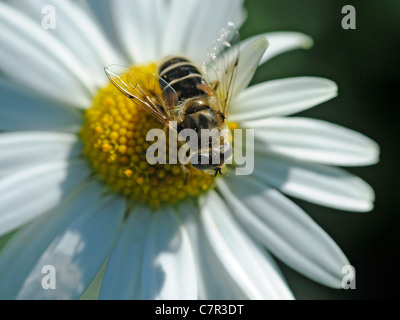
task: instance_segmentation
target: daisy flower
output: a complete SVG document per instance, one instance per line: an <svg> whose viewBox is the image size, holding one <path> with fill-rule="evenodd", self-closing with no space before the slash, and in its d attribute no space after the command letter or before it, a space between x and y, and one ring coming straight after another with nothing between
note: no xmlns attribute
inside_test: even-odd
<svg viewBox="0 0 400 320"><path fill-rule="evenodd" d="M258 65L281 53L298 48L309 48L313 41L307 36L294 32L267 33L242 41L238 71L229 118L232 127L255 130L255 169L251 176L237 176L231 173L217 178L192 169L186 185L183 171L176 165L150 165L144 161L143 152L149 145L145 138L148 130L162 125L122 95L109 83L103 69L106 62L145 67L151 71L164 56L175 54L187 56L199 65L219 30L231 20L239 26L245 18L242 0L196 1L142 1L110 0L106 21L111 21L116 36L111 40L106 37L94 15L84 1L40 0L11 0L0 2L0 71L1 78L0 131L0 236L17 229L0 254L0 299L79 299L96 277L102 281L99 298L107 299L292 299L292 294L277 266L272 255L307 277L327 286L341 288L342 268L350 263L338 246L305 212L285 195L342 210L362 212L373 209L374 192L366 182L337 166L373 165L378 159L378 146L363 134L323 121L287 116L312 107L337 96L337 87L332 81L313 77L300 77L271 81L248 87ZM43 289L42 283L46 265L56 269L56 289ZM45 30L42 24L49 7L56 15L55 29Z"/></svg>

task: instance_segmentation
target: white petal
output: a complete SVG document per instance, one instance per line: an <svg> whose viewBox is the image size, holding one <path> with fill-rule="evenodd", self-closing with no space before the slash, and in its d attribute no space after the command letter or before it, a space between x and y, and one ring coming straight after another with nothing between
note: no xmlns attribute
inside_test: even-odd
<svg viewBox="0 0 400 320"><path fill-rule="evenodd" d="M272 32L255 36L247 39L243 41L243 46L260 37L264 37L269 41L270 45L260 61L260 65L261 64L280 54L291 50L298 49L310 49L313 45L313 40L308 36L304 34L296 32Z"/></svg>
<svg viewBox="0 0 400 320"><path fill-rule="evenodd" d="M177 215L171 208L153 213L152 221L148 233L144 253L142 268L142 284L143 300L153 299L162 300L166 299L170 300L197 299L197 289L196 268L194 262L193 252L190 243L186 230L182 227Z"/></svg>
<svg viewBox="0 0 400 320"><path fill-rule="evenodd" d="M116 0L110 3L113 20L118 36L123 48L131 60L131 62L140 63L146 62L161 58L159 54L160 50L161 40L163 37L165 25L163 26L169 19L169 9L165 1L150 0L146 1Z"/></svg>
<svg viewBox="0 0 400 320"><path fill-rule="evenodd" d="M80 130L83 118L81 113L74 108L64 107L51 102L24 94L14 85L6 81L0 79L0 95L2 98L0 102L0 130L38 130L72 132L76 132Z"/></svg>
<svg viewBox="0 0 400 320"><path fill-rule="evenodd" d="M173 0L170 4L169 18L164 22L166 23L165 28L164 35L162 39L161 55L162 57L174 54L185 54L184 49L189 36L189 31L197 13L199 10L201 2L207 6L206 2L198 0L194 0L189 2L184 0Z"/></svg>
<svg viewBox="0 0 400 320"><path fill-rule="evenodd" d="M292 295L286 284L279 273L276 272L275 266L271 264L264 251L246 235L246 233L239 227L221 198L212 190L206 197L202 199L201 219L205 232L210 244L220 261L233 278L250 299L291 299Z"/></svg>
<svg viewBox="0 0 400 320"><path fill-rule="evenodd" d="M249 177L239 176L233 176L223 181L218 179L218 186L235 215L247 230L276 256L285 263L299 272L312 279L325 285L337 288L341 287L342 274L341 273L343 266L348 265L348 261L340 249L334 242L307 214L292 202L274 189L260 183Z"/></svg>
<svg viewBox="0 0 400 320"><path fill-rule="evenodd" d="M30 272L17 296L17 299L33 299L38 300L51 299L64 300L78 299L88 287L106 260L118 235L122 222L125 206L125 199L113 195L108 197L103 197L91 206L87 211L83 212L66 226L48 246ZM56 290L43 290L41 283L43 278L42 267L48 265L54 266L57 277Z"/></svg>
<svg viewBox="0 0 400 320"><path fill-rule="evenodd" d="M259 38L249 44L245 47L241 49L237 74L236 80L234 86L233 93L234 98L243 91L249 84L254 75L259 64L261 58L268 46L268 41L264 38Z"/></svg>
<svg viewBox="0 0 400 320"><path fill-rule="evenodd" d="M82 152L82 146L77 136L73 134L61 133L31 132L18 132L14 133L4 133L0 134L0 163L0 178L4 177L5 174L9 174L31 166L43 163L55 162L78 157Z"/></svg>
<svg viewBox="0 0 400 320"><path fill-rule="evenodd" d="M92 95L97 89L93 81L80 64L60 42L43 29L39 25L17 10L1 1L0 4L0 27L2 31L0 35L0 69L5 76L35 92L56 101L83 108L89 105Z"/></svg>
<svg viewBox="0 0 400 320"><path fill-rule="evenodd" d="M204 234L199 217L199 210L197 206L189 201L185 201L179 208L179 212L182 222L187 230L190 239L194 254L195 264L197 268L197 277L198 283L199 299L210 300L243 300L248 298L241 288L237 284L221 263L211 247L206 236Z"/></svg>
<svg viewBox="0 0 400 320"><path fill-rule="evenodd" d="M97 208L96 203L100 201L100 198L103 191L103 184L96 182L91 183L78 187L63 201L61 205L54 210L40 217L26 227L17 232L2 251L0 255L0 299L15 299L23 284L42 255L53 241L63 233L74 220L91 211L96 212Z"/></svg>
<svg viewBox="0 0 400 320"><path fill-rule="evenodd" d="M46 6L50 6L54 7L56 14L56 29L51 30L51 34L67 47L70 52L85 66L85 70L89 70L91 78L100 86L103 86L108 82L103 70L104 62L112 60L116 62L122 63L121 59L116 54L101 31L100 27L92 17L78 4L76 4L72 1L46 0L27 0L23 1L15 0L8 0L17 8L28 15L35 21L41 22L45 16L42 12L42 8Z"/></svg>
<svg viewBox="0 0 400 320"><path fill-rule="evenodd" d="M233 20L233 23L237 25L239 29L244 23L245 23L248 17L248 12L244 6Z"/></svg>
<svg viewBox="0 0 400 320"><path fill-rule="evenodd" d="M236 22L242 13L243 4L244 0L220 0L218 1L198 1L192 4L191 12L192 16L189 17L188 25L186 30L181 30L180 33L183 38L182 40L182 52L192 59L200 65L203 61L207 52L211 47L215 39L222 28L227 26L228 22L232 21ZM177 4L183 7L189 6L187 1L177 1ZM179 23L176 20L174 24ZM183 28L182 26L178 26L178 28Z"/></svg>
<svg viewBox="0 0 400 320"><path fill-rule="evenodd" d="M268 117L290 115L308 109L331 99L337 95L337 87L335 83L327 79L312 77L296 77L265 82L248 88L245 90L232 102L230 120L234 121L255 120Z"/></svg>
<svg viewBox="0 0 400 320"><path fill-rule="evenodd" d="M132 211L124 227L121 235L115 247L108 263L100 294L100 299L109 300L138 300L142 298L141 278L142 268L141 269L144 252L145 242L149 229L152 213L150 207L138 207Z"/></svg>
<svg viewBox="0 0 400 320"><path fill-rule="evenodd" d="M4 234L19 227L58 205L67 194L72 190L81 182L90 175L91 170L85 161L78 161L76 160L72 162L64 161L36 166L16 172L8 176L0 181L0 235Z"/></svg>
<svg viewBox="0 0 400 320"><path fill-rule="evenodd" d="M342 169L315 164L296 161L286 158L278 156L256 154L254 176L263 181L289 195L295 197L318 204L338 209L351 211L362 212L369 211L373 209L374 194L373 190L368 184L358 177L353 175Z"/></svg>
<svg viewBox="0 0 400 320"><path fill-rule="evenodd" d="M280 154L298 160L317 162L334 165L345 166L357 166L374 164L378 161L379 155L379 147L374 141L359 133L349 129L327 122L319 120L303 118L273 118L256 121L246 121L239 123L242 128L255 128L255 148L258 152Z"/></svg>
<svg viewBox="0 0 400 320"><path fill-rule="evenodd" d="M126 56L122 55L122 52L118 42L117 31L112 20L111 6L115 1L103 0L98 0L94 1L88 0L79 0L81 8L86 11L87 14L93 17L93 20L95 20L101 24L100 27L104 33L106 37L110 41L113 48L118 48L118 52L123 56L120 58L126 59ZM114 61L114 65L123 62L121 61ZM124 65L128 65L127 61Z"/></svg>
<svg viewBox="0 0 400 320"><path fill-rule="evenodd" d="M80 6L80 8L87 10L89 9L88 5L87 0L71 0L75 3Z"/></svg>

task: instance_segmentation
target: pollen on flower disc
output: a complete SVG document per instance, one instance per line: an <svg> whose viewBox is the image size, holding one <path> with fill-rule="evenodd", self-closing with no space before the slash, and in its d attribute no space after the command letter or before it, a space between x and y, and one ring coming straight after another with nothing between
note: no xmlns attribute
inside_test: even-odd
<svg viewBox="0 0 400 320"><path fill-rule="evenodd" d="M135 202L148 203L154 208L170 203L174 203L190 196L195 196L215 186L215 181L214 177L194 168L190 165L186 166L188 173L187 177L180 164L160 164L150 165L146 159L146 151L153 142L145 141L148 131L155 128L163 129L163 125L151 115L126 97L114 86L110 84L108 86L100 90L95 98L91 107L85 113L84 123L80 133L81 139L84 145L84 156L89 159L95 173L114 191L124 195ZM155 73L156 69L155 63L142 67L151 73ZM168 156L168 136L166 153Z"/></svg>

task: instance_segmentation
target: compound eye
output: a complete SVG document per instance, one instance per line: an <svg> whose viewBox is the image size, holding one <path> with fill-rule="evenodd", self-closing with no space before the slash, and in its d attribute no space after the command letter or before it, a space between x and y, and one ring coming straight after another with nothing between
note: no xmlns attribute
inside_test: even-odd
<svg viewBox="0 0 400 320"><path fill-rule="evenodd" d="M196 153L191 157L190 162L193 166L194 167L199 170L208 170L212 168L213 167L212 160L212 159L208 153Z"/></svg>
<svg viewBox="0 0 400 320"><path fill-rule="evenodd" d="M221 163L225 163L230 160L233 154L233 152L232 145L229 143L225 143L225 144L220 146L220 157Z"/></svg>

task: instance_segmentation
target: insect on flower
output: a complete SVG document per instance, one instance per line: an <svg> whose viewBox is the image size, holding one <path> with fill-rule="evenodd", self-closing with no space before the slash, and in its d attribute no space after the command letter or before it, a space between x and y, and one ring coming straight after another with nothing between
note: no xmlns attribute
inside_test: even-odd
<svg viewBox="0 0 400 320"><path fill-rule="evenodd" d="M178 134L185 129L195 130L197 136L196 147L191 149L189 154L190 162L195 168L210 174L222 174L222 168L232 157L232 141L230 131L227 125L227 116L232 95L232 90L239 62L239 32L233 23L229 23L218 35L204 61L201 69L184 56L168 56L159 63L157 74L150 74L142 69L137 67L130 68L117 65L110 65L105 68L105 72L112 83L125 95L156 118L167 127L173 128Z"/></svg>

